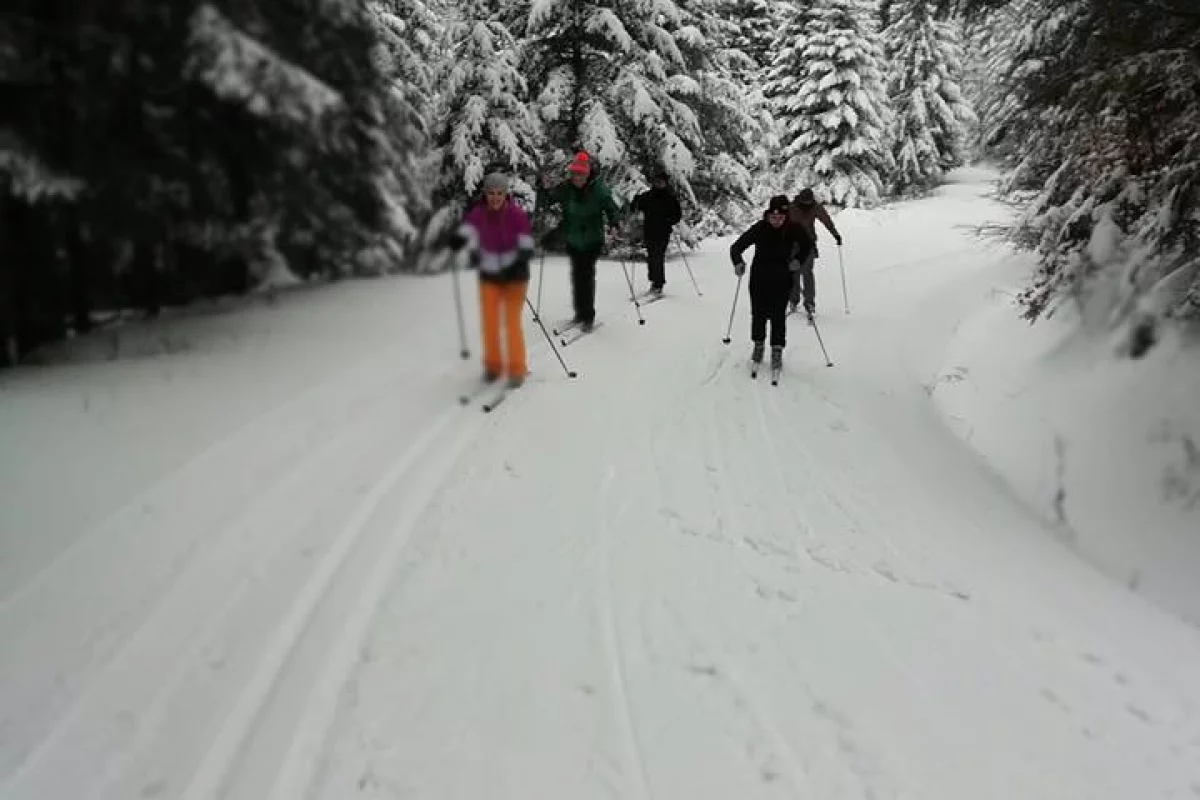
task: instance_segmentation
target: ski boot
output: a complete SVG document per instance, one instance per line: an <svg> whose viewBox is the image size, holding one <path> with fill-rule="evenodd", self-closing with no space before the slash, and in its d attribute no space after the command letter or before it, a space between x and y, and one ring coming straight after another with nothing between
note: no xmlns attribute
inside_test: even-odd
<svg viewBox="0 0 1200 800"><path fill-rule="evenodd" d="M521 375L511 375L507 381L507 387L510 389L516 389L521 387L525 381L525 376Z"/></svg>
<svg viewBox="0 0 1200 800"><path fill-rule="evenodd" d="M493 383L498 380L500 376L500 372L486 367L483 372L482 379L484 383L489 384Z"/></svg>
<svg viewBox="0 0 1200 800"><path fill-rule="evenodd" d="M764 353L764 342L754 342L751 357L751 362L755 364L761 364Z"/></svg>
<svg viewBox="0 0 1200 800"><path fill-rule="evenodd" d="M779 372L782 368L783 346L773 346L771 349L771 356L770 367L773 372Z"/></svg>

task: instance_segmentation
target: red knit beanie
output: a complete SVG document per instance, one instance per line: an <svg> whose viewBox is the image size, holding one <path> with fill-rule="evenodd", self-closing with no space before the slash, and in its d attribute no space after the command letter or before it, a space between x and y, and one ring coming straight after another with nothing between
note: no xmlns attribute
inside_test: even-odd
<svg viewBox="0 0 1200 800"><path fill-rule="evenodd" d="M580 151L575 156L567 168L569 172L581 174L587 174L591 170L589 157L586 152Z"/></svg>

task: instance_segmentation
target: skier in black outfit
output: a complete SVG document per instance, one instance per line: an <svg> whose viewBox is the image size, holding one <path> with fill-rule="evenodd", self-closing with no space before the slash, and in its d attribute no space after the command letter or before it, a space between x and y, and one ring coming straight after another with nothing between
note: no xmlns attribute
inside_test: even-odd
<svg viewBox="0 0 1200 800"><path fill-rule="evenodd" d="M648 277L652 294L661 294L665 284L665 258L673 227L682 220L681 206L675 194L668 185L668 174L664 171L659 171L652 177L652 188L636 196L631 205L632 212L641 211L644 215L643 235L647 252Z"/></svg>
<svg viewBox="0 0 1200 800"><path fill-rule="evenodd" d="M786 196L778 195L772 198L765 215L731 245L730 252L736 275L741 276L746 271L742 253L752 245L755 249L749 280L752 319L751 334L753 349L751 360L757 364L762 361L768 321L771 329L771 368L778 371L782 366L782 355L786 342L786 320L788 303L793 281L789 265L793 258L803 260L813 245L802 227L787 225L790 202Z"/></svg>

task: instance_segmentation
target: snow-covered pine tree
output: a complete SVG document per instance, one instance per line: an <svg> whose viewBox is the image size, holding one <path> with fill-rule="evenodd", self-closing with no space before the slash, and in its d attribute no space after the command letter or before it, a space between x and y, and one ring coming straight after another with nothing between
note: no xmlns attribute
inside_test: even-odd
<svg viewBox="0 0 1200 800"><path fill-rule="evenodd" d="M700 123L702 138L694 148L695 169L690 179L691 201L696 212L687 216L688 230L699 236L724 234L743 221L751 201L757 154L753 143L761 141L768 129L763 118L761 93L750 91L738 74L748 60L740 48L743 29L720 14L720 6L711 0L677 0L682 14L681 25L674 33L685 60L678 78L695 80L695 91L689 96L679 93L695 111ZM680 80L681 89L688 84Z"/></svg>
<svg viewBox="0 0 1200 800"><path fill-rule="evenodd" d="M369 0L367 6L379 35L379 42L374 51L375 64L389 86L389 117L403 147L385 178L390 202L397 212L407 217L406 229L411 232L425 224L433 211L432 195L441 165L430 155L440 95L436 77L443 69L447 59L445 17L448 11L436 0ZM404 253L411 249L411 242L405 242Z"/></svg>
<svg viewBox="0 0 1200 800"><path fill-rule="evenodd" d="M870 206L880 201L894 166L890 137L892 114L881 69L882 49L875 23L875 6L868 0L815 0L806 6L787 3L788 14L781 29L781 43L769 73L766 92L781 128L783 173L790 185L812 188L827 201L843 206Z"/></svg>
<svg viewBox="0 0 1200 800"><path fill-rule="evenodd" d="M0 130L1 171L11 178L0 206L4 214L0 250L19 253L19 350L65 333L61 321L71 314L76 329L86 328L91 307L140 307L149 313L208 294L244 291L283 268L282 253L298 271L338 271L359 265L404 218L390 206L380 179L406 150L406 126L389 124L387 83L370 59L378 34L359 2L331 0L314 5L303 0L283 0L260 6L187 0L153 6L120 4L99 17L69 4L14 0L10 14L0 15L0 58L6 114ZM39 185L55 189L54 204L38 203Z"/></svg>
<svg viewBox="0 0 1200 800"><path fill-rule="evenodd" d="M931 11L935 19L942 21L954 18L964 19L961 13L961 0L929 0ZM881 29L889 27L895 19L897 12L896 10L905 0L877 0L880 25Z"/></svg>
<svg viewBox="0 0 1200 800"><path fill-rule="evenodd" d="M728 42L728 46L735 46L750 59L737 74L738 78L750 84L758 81L771 63L780 21L784 15L779 0L722 0L716 8L721 16L731 24L736 32L736 39Z"/></svg>
<svg viewBox="0 0 1200 800"><path fill-rule="evenodd" d="M1064 51L1076 46L1072 41L1060 38L1063 31L1075 30L1083 24L1091 0L1073 0L1047 7L1035 0L1013 0L979 19L979 27L986 25L1001 41L993 40L985 51L990 54L990 85L984 95L981 109L988 124L983 130L988 142L1006 156L1011 170L1005 178L1004 189L1011 191L1040 191L1064 158L1065 139L1059 130L1064 121L1057 105L1042 89L1060 84L1064 77L1055 74L1055 67Z"/></svg>
<svg viewBox="0 0 1200 800"><path fill-rule="evenodd" d="M882 31L891 26L894 19L894 6L897 5L898 0L878 0L877 5L879 27Z"/></svg>
<svg viewBox="0 0 1200 800"><path fill-rule="evenodd" d="M323 3L318 14L301 14L301 2L278 2L250 20L236 18L209 3L185 2L158 16L131 7L121 25L130 44L127 58L107 40L88 48L95 60L112 66L84 77L108 103L95 105L86 140L78 143L68 158L83 162L82 174L98 191L84 203L97 228L135 250L132 269L148 282L161 282L162 275L178 276L169 294L185 298L195 292L247 289L280 263L276 246L295 257L300 271L349 267L387 225L387 207L378 182L391 140L383 119L386 87L369 61L376 33L357 4ZM93 164L88 153L104 153ZM190 263L176 260L191 251Z"/></svg>
<svg viewBox="0 0 1200 800"><path fill-rule="evenodd" d="M391 91L419 134L428 134L427 125L436 96L435 77L445 55L446 32L440 16L426 0L369 0L367 7L379 34L379 43L373 55L378 69L391 84Z"/></svg>
<svg viewBox="0 0 1200 800"><path fill-rule="evenodd" d="M1086 3L1058 32L1059 45L1035 88L1025 83L1027 95L1040 110L1038 127L1029 142L1031 158L1053 138L1062 157L1025 220L1038 238L1043 262L1032 287L1022 297L1030 319L1052 311L1062 297L1073 298L1086 319L1099 326L1131 322L1135 331L1166 315L1200 321L1200 226L1196 222L1200 209L1200 91L1194 78L1200 71L1200 40L1194 10L1167 6L1146 6L1120 0L1111 4Z"/></svg>
<svg viewBox="0 0 1200 800"><path fill-rule="evenodd" d="M1039 271L1020 299L1030 320L1053 313L1065 300L1073 300L1085 323L1097 328L1128 324L1131 354L1139 356L1154 339L1157 320L1167 317L1200 320L1200 194L1200 91L1194 77L1200 70L1200 36L1193 7L1171 0L1151 5L1130 0L1074 0L1048 8L1032 2L1020 9L1026 27L1006 82L1021 109L1022 134L1014 185L1041 186L1017 230L1017 241L1035 245L1040 255Z"/></svg>
<svg viewBox="0 0 1200 800"><path fill-rule="evenodd" d="M946 171L962 165L968 152L967 127L976 118L962 92L963 54L957 22L935 20L932 0L895 0L892 6L893 22L884 32L885 48L891 68L890 95L895 114L893 151L896 161L892 189L899 194L920 193L937 184Z"/></svg>
<svg viewBox="0 0 1200 800"><path fill-rule="evenodd" d="M536 109L547 130L547 161L562 165L577 146L587 150L619 198L628 196L645 185L645 169L654 165L662 165L687 194L704 137L698 111L699 82L686 72L686 60L674 32L680 30L684 17L674 0L656 0L652 15L641 0L536 0L521 9L527 35L522 70L531 86L537 87Z"/></svg>
<svg viewBox="0 0 1200 800"><path fill-rule="evenodd" d="M446 32L451 55L438 82L441 93L440 112L434 139L439 167L434 203L439 210L432 235L442 232L476 190L489 166L502 166L521 183L515 188L517 194L531 201L534 191L523 179L534 180L540 139L540 122L527 105L528 88L519 68L517 43L498 13L498 0L468 0L460 5Z"/></svg>
<svg viewBox="0 0 1200 800"><path fill-rule="evenodd" d="M1037 0L1017 0L1011 5L984 16L975 15L964 21L968 55L963 90L977 117L974 129L973 149L979 155L1013 167L1032 123L1030 110L1016 91L1011 79L1015 59L1022 50L1022 39L1028 35L1026 6Z"/></svg>
<svg viewBox="0 0 1200 800"><path fill-rule="evenodd" d="M805 33L813 19L811 7L788 0L783 0L778 17L778 26L774 39L774 48L762 73L762 92L772 119L776 142L767 168L778 174L792 158L784 151L785 143L800 135L798 119L801 115L799 103L805 75L801 72L804 56Z"/></svg>
<svg viewBox="0 0 1200 800"><path fill-rule="evenodd" d="M255 37L246 32L250 24L225 15L211 4L201 5L191 19L189 77L212 92L229 114L256 119L273 137L275 180L266 187L254 187L246 203L249 210L246 247L268 266L278 259L273 246L278 245L301 273L341 274L348 271L377 271L393 265L397 250L388 246L415 234L407 209L396 203L391 191L410 151L410 119L399 113L391 79L379 69L379 32L367 8L355 2L324 2L312 13L306 0L276 0Z"/></svg>
<svg viewBox="0 0 1200 800"><path fill-rule="evenodd" d="M115 269L124 271L125 285L153 283L129 274L128 263L147 268L180 223L212 213L204 168L213 130L202 102L192 107L180 74L190 8L186 5L154 14L126 6L96 17L80 6L13 0L0 17L0 99L6 111L0 126L0 260L0 292L14 292L4 303L13 314L7 326L17 353L68 333L66 320L69 313L75 330L88 330L95 306L141 307L151 314L161 307L161 293L111 291ZM127 257L135 250L142 258Z"/></svg>
<svg viewBox="0 0 1200 800"><path fill-rule="evenodd" d="M754 197L747 200L751 207L758 205L762 188L771 170L779 145L775 120L763 89L766 71L772 59L778 27L783 14L784 3L765 0L705 0L704 4L722 23L710 38L714 45L720 48L737 91L738 102L746 126L742 135L750 155L742 163L749 171Z"/></svg>

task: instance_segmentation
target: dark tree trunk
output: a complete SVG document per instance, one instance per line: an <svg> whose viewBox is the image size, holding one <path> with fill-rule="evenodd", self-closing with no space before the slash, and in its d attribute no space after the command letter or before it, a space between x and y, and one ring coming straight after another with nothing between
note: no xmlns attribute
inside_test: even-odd
<svg viewBox="0 0 1200 800"><path fill-rule="evenodd" d="M92 299L88 264L89 252L83 240L79 214L76 207L69 207L62 217L63 232L65 240L65 254L73 325L76 332L82 334L92 330Z"/></svg>
<svg viewBox="0 0 1200 800"><path fill-rule="evenodd" d="M15 216L14 209L16 201L8 197L0 196L0 362L10 366L16 366L19 350L17 335L17 305L15 272L17 256Z"/></svg>
<svg viewBox="0 0 1200 800"><path fill-rule="evenodd" d="M147 241L135 243L132 265L132 272L138 305L150 319L156 317L161 313L163 303L163 291L162 282L157 263L157 244Z"/></svg>
<svg viewBox="0 0 1200 800"><path fill-rule="evenodd" d="M250 166L244 163L242 156L229 139L222 139L215 143L230 186L230 200L235 220L246 230L251 230L253 223L253 199L256 189L254 182L250 177ZM213 286L214 295L230 291L242 293L250 282L250 267L245 254L245 241L242 246L235 248L229 258L222 259L219 275ZM236 131L241 127L231 118L227 130Z"/></svg>

